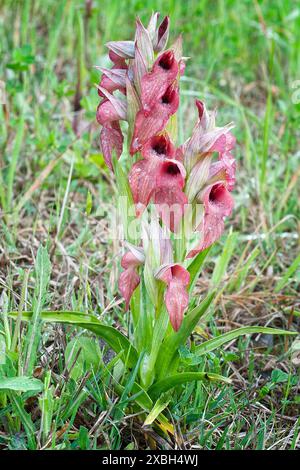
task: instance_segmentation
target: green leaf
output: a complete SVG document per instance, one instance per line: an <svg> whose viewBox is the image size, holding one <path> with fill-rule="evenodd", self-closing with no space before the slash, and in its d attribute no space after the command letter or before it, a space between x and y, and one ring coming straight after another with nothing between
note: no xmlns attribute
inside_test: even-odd
<svg viewBox="0 0 300 470"><path fill-rule="evenodd" d="M122 352L122 361L129 367L134 367L138 359L137 351L126 337L116 329L110 326L103 325L95 316L82 313L83 312L67 312L63 311L59 312L55 311L43 311L39 314L42 320L49 323L54 322L69 324L78 327L84 328L91 331L106 341L109 345L117 354ZM32 317L32 312L22 312L22 321L30 321ZM18 312L10 312L9 316L13 318L17 318Z"/></svg>
<svg viewBox="0 0 300 470"><path fill-rule="evenodd" d="M35 435L36 431L30 414L26 412L24 408L24 404L20 396L12 392L9 392L9 395L12 405L15 416L19 417L24 428L27 436L29 450L36 450L36 440Z"/></svg>
<svg viewBox="0 0 300 470"><path fill-rule="evenodd" d="M89 190L87 194L86 205L86 214L89 215L90 215L92 209L93 201L92 196L90 191Z"/></svg>
<svg viewBox="0 0 300 470"><path fill-rule="evenodd" d="M157 365L160 378L165 376L168 372L169 365L173 360L176 355L178 355L178 350L180 346L185 344L189 336L192 332L197 324L199 320L205 313L209 307L213 300L215 296L215 291L213 291L196 307L184 317L182 324L178 332L173 331L166 339L162 345L159 352L157 360Z"/></svg>
<svg viewBox="0 0 300 470"><path fill-rule="evenodd" d="M193 260L190 264L187 269L190 274L189 292L192 292L196 282L197 282L201 269L206 258L211 249L211 246L199 253L198 254Z"/></svg>
<svg viewBox="0 0 300 470"><path fill-rule="evenodd" d="M281 289L291 280L293 275L296 271L298 268L300 264L300 252L299 254L295 259L291 265L287 270L284 275L277 283L274 290L276 294L277 293L280 292Z"/></svg>
<svg viewBox="0 0 300 470"><path fill-rule="evenodd" d="M4 335L0 333L0 366L4 364L5 364L6 360L6 341Z"/></svg>
<svg viewBox="0 0 300 470"><path fill-rule="evenodd" d="M43 442L45 442L50 434L53 417L53 415L55 404L55 391L54 386L51 386L51 372L52 371L48 370L45 375L44 384L44 390L42 396L38 397L39 406L41 413L41 422L40 427L42 434Z"/></svg>
<svg viewBox="0 0 300 470"><path fill-rule="evenodd" d="M279 369L274 369L272 372L271 377L271 381L276 384L281 383L287 383L291 375Z"/></svg>
<svg viewBox="0 0 300 470"><path fill-rule="evenodd" d="M156 399L163 393L164 393L178 385L184 384L188 382L197 381L207 380L216 381L221 381L227 383L231 383L231 380L229 378L222 376L218 374L202 372L183 372L185 373L180 373L169 376L161 380L152 385L148 391L148 393L152 399Z"/></svg>
<svg viewBox="0 0 300 470"><path fill-rule="evenodd" d="M150 397L146 391L137 383L135 381L132 388L132 392L134 395L136 403L138 403L141 407L143 410L148 411L152 409L153 403Z"/></svg>
<svg viewBox="0 0 300 470"><path fill-rule="evenodd" d="M36 284L34 292L33 307L33 311L30 325L26 339L26 346L27 348L25 369L27 373L31 374L33 369L40 336L40 312L45 302L50 277L51 267L50 259L46 248L41 245L40 246L37 253L35 265L35 272Z"/></svg>
<svg viewBox="0 0 300 470"><path fill-rule="evenodd" d="M17 377L0 377L0 390L8 390L22 392L34 392L39 393L43 388L43 383L39 380L35 378L31 377L23 376Z"/></svg>
<svg viewBox="0 0 300 470"><path fill-rule="evenodd" d="M155 404L151 411L144 422L143 426L151 425L160 414L168 405L170 401L171 398L168 394L168 397L163 396L158 399Z"/></svg>
<svg viewBox="0 0 300 470"><path fill-rule="evenodd" d="M195 352L199 355L205 354L214 350L218 348L224 344L233 340L240 336L248 334L257 333L284 335L295 335L298 333L279 329L265 327L253 326L251 327L243 327L230 331L215 338L209 340L196 347Z"/></svg>

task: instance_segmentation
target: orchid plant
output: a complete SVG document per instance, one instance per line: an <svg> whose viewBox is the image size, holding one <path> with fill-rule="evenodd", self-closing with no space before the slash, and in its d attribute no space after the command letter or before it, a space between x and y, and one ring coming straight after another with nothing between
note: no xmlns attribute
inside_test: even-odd
<svg viewBox="0 0 300 470"><path fill-rule="evenodd" d="M129 396L134 406L146 412L146 425L156 421L160 427L166 426L166 418L162 412L169 402L171 389L187 382L197 380L213 380L230 382L230 378L192 367L182 360L180 348L184 347L199 323L204 324L212 312L216 291L212 290L200 303L193 295L193 290L204 261L213 243L219 239L224 230L224 221L232 212L236 165L232 152L236 141L232 133L233 122L221 127L216 125L216 111L209 111L201 100L196 100L197 119L190 137L181 145L177 139L177 113L179 105L179 79L184 73L187 58L183 57L181 36L171 45L167 47L169 32L169 18L165 17L159 25L159 13L153 13L147 27L137 18L134 41L107 42L112 68L99 67L103 75L97 89L101 99L97 111L97 120L101 127L100 144L106 164L114 174L117 182L118 197L122 202L123 233L127 237L123 244L125 251L121 260L122 271L119 278L119 291L125 301L124 311L130 315L129 330L127 336L114 327L102 324L96 316L75 312L66 313L42 312L42 320L74 324L90 330L104 339L115 352L113 379L117 394ZM257 332L273 334L287 334L291 332L269 328L243 327L193 345L193 354L204 355L241 335ZM23 320L32 318L31 312L23 312Z"/></svg>

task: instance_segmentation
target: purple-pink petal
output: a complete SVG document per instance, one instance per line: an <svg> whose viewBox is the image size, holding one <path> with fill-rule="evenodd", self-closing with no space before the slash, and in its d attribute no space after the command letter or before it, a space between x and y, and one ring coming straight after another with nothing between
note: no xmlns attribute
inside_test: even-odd
<svg viewBox="0 0 300 470"><path fill-rule="evenodd" d="M179 103L178 86L172 84L166 91L162 97L158 100L149 113L145 113L142 109L137 114L130 150L132 155L142 148L145 143L155 135L162 131L167 123L171 115L177 111Z"/></svg>
<svg viewBox="0 0 300 470"><path fill-rule="evenodd" d="M224 184L220 183L209 186L205 191L203 197L203 201L205 212L203 220L197 230L201 232L202 236L201 242L197 248L190 251L188 254L187 258L190 258L207 248L213 243L222 235L224 228L224 219L231 214L233 207L233 199L230 193Z"/></svg>
<svg viewBox="0 0 300 470"><path fill-rule="evenodd" d="M158 277L167 284L167 288L165 296L166 305L169 315L171 324L174 330L178 331L182 323L184 312L188 305L189 296L186 290L190 280L190 276L187 270L178 264L174 264L169 266L166 266Z"/></svg>
<svg viewBox="0 0 300 470"><path fill-rule="evenodd" d="M152 71L144 75L141 82L142 93L141 98L143 109L146 113L151 111L151 110L156 103L165 93L168 87L176 80L178 73L178 63L175 58L173 51L169 50L161 54L157 59L153 66Z"/></svg>

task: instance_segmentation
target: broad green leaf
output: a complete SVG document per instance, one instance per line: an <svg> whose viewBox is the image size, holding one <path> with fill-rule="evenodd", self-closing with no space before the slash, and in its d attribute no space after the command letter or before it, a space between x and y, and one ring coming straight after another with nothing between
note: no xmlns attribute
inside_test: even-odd
<svg viewBox="0 0 300 470"><path fill-rule="evenodd" d="M229 378L222 376L218 374L203 372L185 372L171 375L159 381L152 385L148 391L149 394L152 399L156 399L163 393L164 393L178 385L184 384L188 382L197 381L208 380L215 381L219 381L227 383L231 383L231 380Z"/></svg>
<svg viewBox="0 0 300 470"><path fill-rule="evenodd" d="M157 400L154 406L144 422L143 426L151 425L160 414L168 405L170 401L171 397L169 395L166 399L166 397L162 397Z"/></svg>
<svg viewBox="0 0 300 470"><path fill-rule="evenodd" d="M106 341L109 345L118 355L122 350L122 361L130 367L134 367L138 359L137 351L126 337L116 329L110 326L103 325L95 316L82 313L83 312L68 312L42 311L40 314L42 320L49 323L54 322L69 324L76 327L84 328L91 331ZM30 321L32 317L32 312L22 312L22 321ZM17 318L18 312L10 312L9 316L13 318Z"/></svg>
<svg viewBox="0 0 300 470"><path fill-rule="evenodd" d="M16 377L0 377L0 390L7 390L23 392L34 392L39 393L43 388L43 383L38 379L32 377L22 376Z"/></svg>
<svg viewBox="0 0 300 470"><path fill-rule="evenodd" d="M133 393L135 397L135 401L146 411L150 411L153 406L153 402L148 394L139 384L135 382L133 385L132 389L132 393Z"/></svg>
<svg viewBox="0 0 300 470"><path fill-rule="evenodd" d="M181 326L178 332L173 331L165 340L162 345L159 351L157 361L157 367L160 378L165 376L168 372L169 367L175 356L178 355L178 350L180 346L185 344L189 336L192 332L197 324L199 320L205 313L209 307L213 300L215 296L215 291L211 292L201 303L185 316Z"/></svg>
<svg viewBox="0 0 300 470"><path fill-rule="evenodd" d="M190 277L189 292L192 292L196 282L197 282L202 267L206 257L210 251L212 247L208 247L208 248L199 253L198 254L193 260L190 264L187 269L190 274Z"/></svg>
<svg viewBox="0 0 300 470"><path fill-rule="evenodd" d="M214 350L218 348L224 344L233 340L240 336L255 333L271 334L284 335L294 335L298 333L294 332L284 330L266 327L253 326L251 327L242 327L232 331L230 331L215 338L209 340L196 347L195 353L199 355L205 354Z"/></svg>

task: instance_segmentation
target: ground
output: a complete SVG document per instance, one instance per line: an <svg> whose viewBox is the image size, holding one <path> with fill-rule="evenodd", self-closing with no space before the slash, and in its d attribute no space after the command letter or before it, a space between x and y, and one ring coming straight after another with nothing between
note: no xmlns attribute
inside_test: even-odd
<svg viewBox="0 0 300 470"><path fill-rule="evenodd" d="M14 338L11 320L6 321L5 312L25 308L30 311L41 274L35 266L39 245L47 247L51 263L50 283L42 294L44 308L95 312L104 321L126 331L128 319L122 312L123 304L117 289L121 245L108 238L107 204L115 205L115 176L105 167L99 147L99 127L94 118L99 99L95 85L99 80L99 72L94 66L108 64L105 45L108 40L131 39L134 33L134 18L138 14L145 23L154 9L171 16L171 39L183 32L184 55L190 57L181 84L182 101L180 109L179 132L181 142L188 136L195 120L194 98L204 99L209 108L218 107L218 123L235 122L237 173L234 214L226 223L226 232L212 250L198 283L195 296L203 296L212 284L212 273L226 243L228 254L213 315L202 334L215 335L239 326L258 325L278 327L295 331L299 330L299 229L300 9L296 2L285 0L272 2L226 0L185 2L165 1L40 1L16 2L5 0L0 5L1 88L4 105L0 108L0 272L1 348L9 336L15 347L6 359L16 375L29 371L50 384L43 394L9 392L6 397L0 395L0 448L18 449L27 448L73 449L114 448L289 449L299 448L299 345L294 338L255 335L232 342L205 358L206 369L232 376L232 385L206 385L194 383L176 390L167 412L176 432L165 434L152 427L142 428L142 421L126 403L120 403L112 388L109 375L100 369L93 372L84 366L74 375L66 362L66 346L76 338L89 336L77 328L52 325L33 327L33 331L23 325ZM105 365L112 355L100 341L99 350Z"/></svg>

